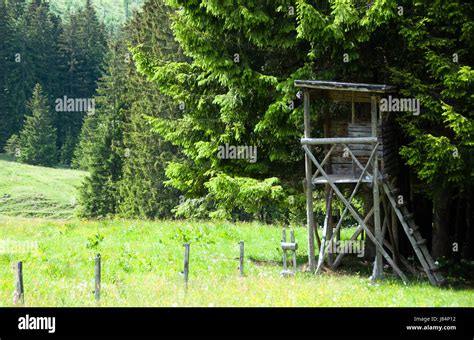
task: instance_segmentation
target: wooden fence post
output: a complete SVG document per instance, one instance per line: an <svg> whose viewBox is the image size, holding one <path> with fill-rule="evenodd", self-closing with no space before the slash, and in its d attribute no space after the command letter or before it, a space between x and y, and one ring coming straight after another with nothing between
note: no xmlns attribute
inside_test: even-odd
<svg viewBox="0 0 474 340"><path fill-rule="evenodd" d="M187 288L188 283L189 267L189 259L190 245L191 244L188 243L184 244L185 249L184 260L184 280Z"/></svg>
<svg viewBox="0 0 474 340"><path fill-rule="evenodd" d="M100 299L101 278L101 259L100 254L97 254L95 258L95 292L94 290L95 296L95 300L98 302Z"/></svg>
<svg viewBox="0 0 474 340"><path fill-rule="evenodd" d="M243 277L244 275L244 242L242 239L239 243L240 247L240 260L239 264L240 276Z"/></svg>
<svg viewBox="0 0 474 340"><path fill-rule="evenodd" d="M18 300L20 304L24 304L24 295L23 274L23 270L22 261L20 261L16 263L16 286L15 295Z"/></svg>

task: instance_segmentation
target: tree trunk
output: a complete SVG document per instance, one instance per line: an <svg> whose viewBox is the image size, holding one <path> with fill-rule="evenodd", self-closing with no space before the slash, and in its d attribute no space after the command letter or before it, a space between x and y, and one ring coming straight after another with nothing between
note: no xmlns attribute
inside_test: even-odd
<svg viewBox="0 0 474 340"><path fill-rule="evenodd" d="M436 188L433 192L433 222L432 245L432 254L433 258L448 257L451 253L451 246L449 229L450 221L450 211L451 193L449 188Z"/></svg>
<svg viewBox="0 0 474 340"><path fill-rule="evenodd" d="M465 234L465 222L464 213L465 199L464 195L460 193L456 201L454 209L455 211L455 231L453 239L453 259L455 263L459 263L461 259L461 253L463 241Z"/></svg>
<svg viewBox="0 0 474 340"><path fill-rule="evenodd" d="M474 232L472 222L472 201L471 203L472 195L471 187L468 184L466 188L465 203L465 225L466 229L464 241L462 249L462 253L461 255L463 259L470 260L474 259Z"/></svg>

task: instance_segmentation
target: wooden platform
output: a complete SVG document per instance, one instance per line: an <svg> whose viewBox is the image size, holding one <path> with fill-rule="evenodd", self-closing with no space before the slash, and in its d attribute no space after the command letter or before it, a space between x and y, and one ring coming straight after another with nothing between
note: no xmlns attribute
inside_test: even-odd
<svg viewBox="0 0 474 340"><path fill-rule="evenodd" d="M336 184L350 184L357 183L359 179L349 175L341 175L338 174L334 175L328 175L332 182ZM328 182L326 178L322 176L320 176L313 179L313 184L327 184ZM372 181L372 176L367 175L362 179L362 183L371 183Z"/></svg>

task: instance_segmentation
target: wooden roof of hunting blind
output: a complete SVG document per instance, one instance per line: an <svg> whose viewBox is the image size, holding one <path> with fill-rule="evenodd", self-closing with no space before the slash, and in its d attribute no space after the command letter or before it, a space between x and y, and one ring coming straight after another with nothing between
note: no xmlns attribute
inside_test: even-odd
<svg viewBox="0 0 474 340"><path fill-rule="evenodd" d="M295 80L294 85L297 87L309 90L312 99L318 98L323 99L327 99L333 101L341 101L370 103L370 96L396 92L394 91L397 89L393 86L377 84L353 83L331 81L311 80Z"/></svg>

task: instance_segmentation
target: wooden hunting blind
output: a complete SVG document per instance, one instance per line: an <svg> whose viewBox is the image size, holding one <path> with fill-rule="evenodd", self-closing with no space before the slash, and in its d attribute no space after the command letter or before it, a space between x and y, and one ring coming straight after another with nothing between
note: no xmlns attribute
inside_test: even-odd
<svg viewBox="0 0 474 340"><path fill-rule="evenodd" d="M308 248L309 268L313 271L319 272L324 262L334 268L338 266L345 253L339 253L335 259L328 251L338 239L344 216L349 212L359 225L350 241L356 241L358 236L364 233L375 246L375 258L372 279L380 279L383 274L383 257L403 281L408 282L404 272L400 269L401 264L413 273L416 269L398 251L398 233L400 225L408 238L430 282L434 285L440 285L444 280L433 260L413 218L395 185L399 169L397 162L397 133L395 127L393 113L380 111L380 101L383 96L395 93L395 87L384 85L308 80L295 80L295 86L302 89L304 97L304 137L301 141L305 154L305 185L307 205ZM315 185L326 185L326 212L321 240L315 227L313 211L313 190ZM361 186L371 189L372 207L366 212L364 217L353 207L352 201ZM313 100L320 101L321 113L315 119L324 135L314 138L311 134L310 104ZM331 223L332 216L331 207L334 194L341 200L345 207L336 224ZM354 186L349 198L345 197L339 188L342 184ZM315 233L320 249L317 266L315 262L314 241ZM373 229L368 226L373 219Z"/></svg>

